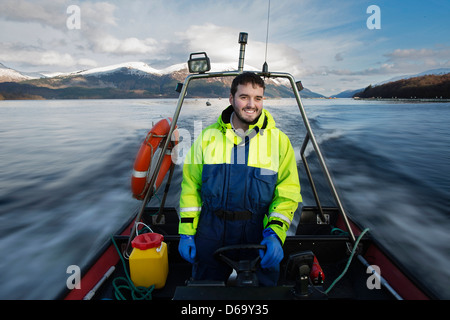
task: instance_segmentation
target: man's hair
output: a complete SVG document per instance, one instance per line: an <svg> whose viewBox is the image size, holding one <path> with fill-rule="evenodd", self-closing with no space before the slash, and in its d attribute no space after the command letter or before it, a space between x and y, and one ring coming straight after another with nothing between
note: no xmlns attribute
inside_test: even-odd
<svg viewBox="0 0 450 320"><path fill-rule="evenodd" d="M236 76L232 83L230 91L232 96L234 97L234 96L237 91L238 84L239 85L245 85L249 83L250 83L254 86L259 86L265 89L265 85L264 81L261 77L256 74L252 72L245 72L241 74L237 76Z"/></svg>

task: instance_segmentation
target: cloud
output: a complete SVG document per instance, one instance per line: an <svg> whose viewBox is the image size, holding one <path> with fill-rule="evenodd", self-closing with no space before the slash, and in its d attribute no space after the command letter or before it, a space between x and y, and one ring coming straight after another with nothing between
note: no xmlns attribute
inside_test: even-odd
<svg viewBox="0 0 450 320"><path fill-rule="evenodd" d="M88 67L93 67L97 65L97 63L91 59L83 58L78 59L73 57L70 53L62 53L55 50L45 50L41 48L33 46L23 46L22 44L0 43L0 61L11 63L17 63L25 65L34 66L57 67L61 68L81 66Z"/></svg>
<svg viewBox="0 0 450 320"><path fill-rule="evenodd" d="M92 43L95 51L101 53L110 53L119 55L130 54L153 54L159 51L159 47L157 41L151 38L143 39L138 39L134 37L122 39L119 39L113 36L109 35L105 35L101 37L91 38Z"/></svg>
<svg viewBox="0 0 450 320"><path fill-rule="evenodd" d="M1 6L0 17L10 21L15 21L29 23L37 23L59 29L66 29L66 21L71 13L67 13L67 8L74 4L66 0L41 0L37 1L23 0L2 0ZM98 2L84 1L79 5L81 14L83 25L88 27L110 25L116 25L116 19L114 14L116 9L116 5L106 2Z"/></svg>
<svg viewBox="0 0 450 320"><path fill-rule="evenodd" d="M438 46L434 48L408 49L397 49L384 55L384 56L388 58L388 62L390 63L397 69L403 70L408 67L418 68L445 67L450 67L450 46Z"/></svg>
<svg viewBox="0 0 450 320"><path fill-rule="evenodd" d="M138 39L137 37L126 37L122 39L114 34L117 30L116 6L112 3L104 2L83 2L79 5L81 25L80 29L70 30L67 26L66 22L73 12L67 12L67 8L72 4L65 0L44 0L36 1L14 0L3 0L0 16L3 20L10 21L25 34L36 34L34 43L30 45L30 39L17 39L13 42L1 42L0 61L7 63L17 63L21 65L70 68L79 67L92 67L98 64L90 57L96 54L131 55L146 54L155 54L158 50L157 41L151 38Z"/></svg>
<svg viewBox="0 0 450 320"><path fill-rule="evenodd" d="M176 0L154 1L123 1L93 0L82 1L60 0L1 0L0 29L9 31L0 35L0 62L25 71L21 67L65 72L128 61L144 61L157 68L161 68L185 61L192 52L206 51L212 62L229 64L237 67L239 53L238 34L242 31L249 32L249 41L246 50L246 64L260 69L265 59L266 45L267 1L254 0L181 2ZM395 35L389 28L386 14L384 28L376 32L366 29L366 6L355 0L342 1L338 7L323 1L304 0L271 1L269 40L267 60L270 71L282 71L291 73L310 89L330 87L353 81L357 85L373 83L380 77L382 81L388 76L420 72L429 69L449 66L450 50L448 46L421 46L420 38L413 42L395 30ZM69 16L66 9L71 5L79 5L81 15L81 28L70 31L66 23Z"/></svg>
<svg viewBox="0 0 450 320"><path fill-rule="evenodd" d="M184 32L177 33L178 42L183 44L182 49L184 56L191 52L206 51L212 62L235 64L237 69L240 45L238 42L238 37L240 30L234 28L215 25L211 23L201 25L195 25L191 26ZM302 61L299 51L286 44L272 44L268 45L268 58L269 70L291 70L291 72L298 72L298 68ZM245 58L245 64L261 69L265 59L265 54L266 46L265 42L254 40L250 36L246 47Z"/></svg>
<svg viewBox="0 0 450 320"><path fill-rule="evenodd" d="M93 3L91 2L83 2L80 7L82 25L79 31L83 36L79 38L87 42L87 46L95 53L101 53L117 55L146 55L157 54L161 48L155 39L148 37L141 39L134 36L121 38L115 35L118 26L116 14L118 9L114 4L106 2Z"/></svg>
<svg viewBox="0 0 450 320"><path fill-rule="evenodd" d="M419 58L427 57L434 54L433 50L429 49L397 49L392 52L391 52L384 55L390 59L390 60L403 59L407 58L408 59L413 59L415 60Z"/></svg>
<svg viewBox="0 0 450 320"><path fill-rule="evenodd" d="M337 53L334 58L336 62L337 61L342 61L345 59L342 57L342 53Z"/></svg>
<svg viewBox="0 0 450 320"><path fill-rule="evenodd" d="M51 51L56 60L52 65L61 65L65 62L67 68L85 59L100 58L103 53L102 64L111 61L113 56L125 59L137 59L152 62L164 60L168 63L178 63L186 60L189 52L206 51L213 62L236 64L239 53L238 35L240 31L249 32L249 41L246 53L246 64L259 68L264 64L266 48L265 39L266 16L267 7L256 1L243 1L230 5L230 3L206 3L196 6L182 4L175 7L171 4L177 3L169 0L167 5L155 3L102 2L84 1L79 4L81 15L81 28L77 30L68 30L66 26L67 8L72 2L65 0L41 0L36 2L23 0L4 0L7 5L3 16L7 15L9 20L40 24L58 31L50 42L48 37L41 36L44 42L40 44L43 51ZM342 58L342 53L350 50L348 43L339 39L328 41L328 47L333 50L324 50L324 42L320 37L316 39L322 28L332 30L343 22L328 18L333 16L334 8L330 6L314 6L314 1L306 4L289 1L285 3L273 3L267 61L269 65L269 70L282 70L298 76L302 76L315 73L318 65L324 64L328 59L334 62ZM296 35L293 42L278 39L293 30L287 30L288 21L294 21L303 34L313 35L305 38ZM68 44L53 46L49 42L57 43L57 36ZM43 58L24 62L37 64L48 60ZM310 19L322 21L319 25L307 23ZM140 29L128 27L132 20ZM197 24L200 17L205 23ZM279 11L288 13L281 16Z"/></svg>
<svg viewBox="0 0 450 320"><path fill-rule="evenodd" d="M55 27L60 27L65 25L66 17L61 9L65 9L67 6L66 1L62 0L45 0L37 1L15 0L2 0L1 6L0 17L12 21L27 22L25 23L35 22Z"/></svg>
<svg viewBox="0 0 450 320"><path fill-rule="evenodd" d="M82 18L83 24L88 26L88 28L95 28L109 26L107 25L116 26L117 24L117 19L115 15L117 8L114 4L104 1L106 2L82 2L80 6L80 10Z"/></svg>
<svg viewBox="0 0 450 320"><path fill-rule="evenodd" d="M365 68L358 70L342 69L324 66L318 67L309 73L308 76L326 75L349 76L391 75L394 74L411 74L423 71L427 69L434 68L450 67L450 47L444 46L434 48L408 49L396 49L382 55L387 58L384 62L378 64L378 66Z"/></svg>

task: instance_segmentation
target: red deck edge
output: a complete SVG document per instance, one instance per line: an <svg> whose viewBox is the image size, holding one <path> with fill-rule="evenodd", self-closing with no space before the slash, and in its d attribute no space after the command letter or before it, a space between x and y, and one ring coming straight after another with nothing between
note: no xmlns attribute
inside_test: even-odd
<svg viewBox="0 0 450 320"><path fill-rule="evenodd" d="M389 258L380 251L374 244L369 247L364 255L365 259L372 265L377 265L380 269L380 274L403 299L408 300L429 300L430 298L426 295L391 262Z"/></svg>
<svg viewBox="0 0 450 320"><path fill-rule="evenodd" d="M430 297L425 294L415 283L402 272L386 254L382 252L378 246L374 244L371 244L364 255L364 257L369 264L379 266L381 275L399 295L402 299L409 300L430 300ZM353 221L349 220L350 226L356 238L361 234L361 230ZM346 228L340 216L339 217L337 224L339 228L345 230Z"/></svg>
<svg viewBox="0 0 450 320"><path fill-rule="evenodd" d="M109 269L114 266L118 263L120 258L115 247L111 244L82 278L80 282L80 289L72 289L64 298L64 300L82 300L89 292L102 278ZM134 219L124 230L120 235L129 235L130 228L134 227Z"/></svg>

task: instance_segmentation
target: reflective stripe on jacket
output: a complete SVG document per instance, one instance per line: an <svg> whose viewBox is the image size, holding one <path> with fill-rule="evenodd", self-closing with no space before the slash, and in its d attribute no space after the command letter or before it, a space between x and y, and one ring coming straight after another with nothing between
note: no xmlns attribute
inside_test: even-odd
<svg viewBox="0 0 450 320"><path fill-rule="evenodd" d="M203 130L201 135L196 140L186 156L183 171L182 189L180 199L180 217L179 234L196 235L201 215L209 214L232 220L240 220L250 219L255 220L261 230L267 227L272 228L284 244L286 233L293 218L294 213L302 199L300 193L300 186L294 152L288 137L275 126L275 122L269 112L265 108L256 125L251 125L244 139L235 133L230 123L230 119L233 109L230 105L222 114L217 122ZM237 233L246 231L235 230Z"/></svg>

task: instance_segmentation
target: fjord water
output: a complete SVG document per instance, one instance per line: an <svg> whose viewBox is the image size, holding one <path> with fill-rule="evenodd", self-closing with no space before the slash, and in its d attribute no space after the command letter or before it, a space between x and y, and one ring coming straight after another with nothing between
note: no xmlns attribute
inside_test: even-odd
<svg viewBox="0 0 450 320"><path fill-rule="evenodd" d="M64 288L71 273L67 268L72 265L83 267L109 237L120 226L139 208L141 202L132 198L130 190L130 178L135 157L142 141L154 122L172 116L177 100L55 100L51 101L0 101L0 248L2 255L0 262L0 299L53 299ZM349 215L365 227L369 227L373 236L416 276L421 279L442 299L450 299L450 212L448 207L450 196L450 103L417 103L370 101L303 99L312 126L345 208ZM178 123L186 146L198 131L214 121L227 105L228 99L210 99L211 106L205 106L206 99L187 99ZM278 125L290 138L300 164L299 150L305 134L294 99L268 99L265 103ZM181 166L177 164L167 205L178 207ZM303 171L300 169L304 205L315 205ZM324 190L323 205L332 205L332 199L320 174L317 183L320 191ZM313 151L308 147L307 152L313 172L319 171Z"/></svg>

